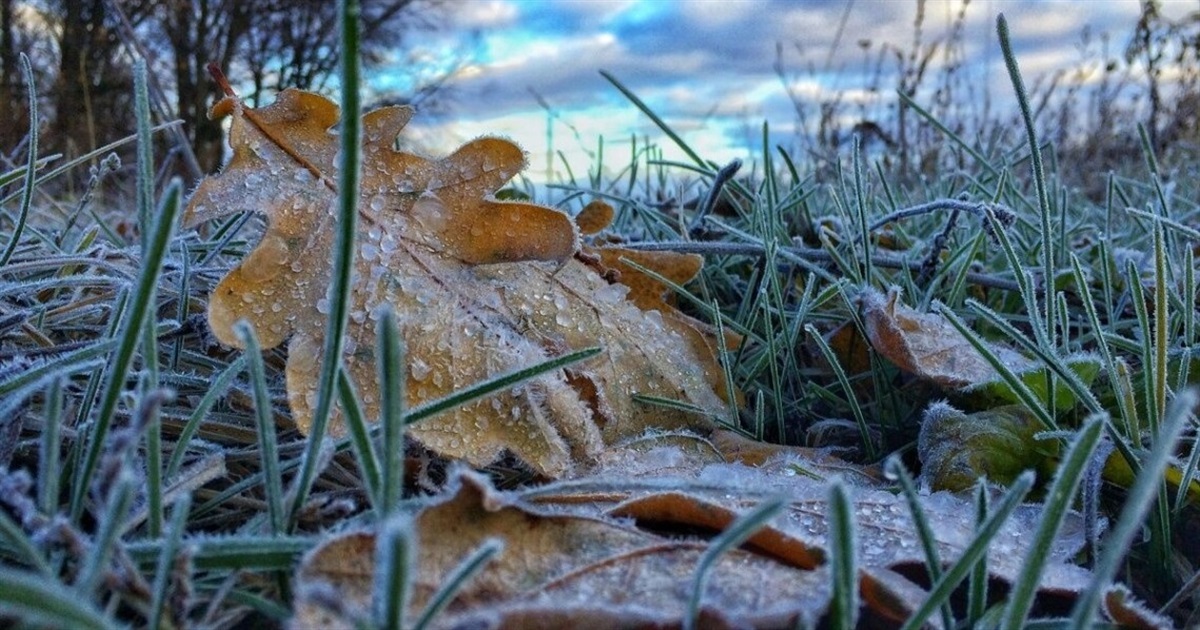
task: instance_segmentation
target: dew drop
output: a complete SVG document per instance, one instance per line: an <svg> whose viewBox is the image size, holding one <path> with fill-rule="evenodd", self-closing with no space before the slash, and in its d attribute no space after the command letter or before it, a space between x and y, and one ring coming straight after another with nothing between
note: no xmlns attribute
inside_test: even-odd
<svg viewBox="0 0 1200 630"><path fill-rule="evenodd" d="M594 294L594 298L598 303L605 304L614 304L622 300L629 291L627 286L620 284L610 284L596 290Z"/></svg>
<svg viewBox="0 0 1200 630"><path fill-rule="evenodd" d="M392 254L397 248L397 241L389 234L385 234L381 240L380 238L379 247L380 251L383 255L388 256Z"/></svg>
<svg viewBox="0 0 1200 630"><path fill-rule="evenodd" d="M413 379L419 382L424 381L427 379L432 369L425 361L414 357L409 360L409 370Z"/></svg>

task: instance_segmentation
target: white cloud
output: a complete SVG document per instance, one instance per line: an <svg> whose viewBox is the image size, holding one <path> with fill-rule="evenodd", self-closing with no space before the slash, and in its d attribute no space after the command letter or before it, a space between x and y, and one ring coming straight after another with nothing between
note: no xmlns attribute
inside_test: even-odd
<svg viewBox="0 0 1200 630"><path fill-rule="evenodd" d="M912 45L916 2L896 0L855 1L838 38L846 3L779 0L582 0L567 2L473 0L463 3L456 24L470 24L481 31L484 52L455 80L460 105L451 122L430 133L457 142L490 132L514 137L532 153L535 172L544 171L546 150L564 151L578 172L585 170L598 137L605 137L608 156L633 133L646 133L658 141L663 135L597 73L607 69L708 157L720 161L745 153L765 118L775 134L785 134L796 125L796 111L773 66L778 42L783 47L790 91L814 117L816 104L840 95L849 112L858 115L861 102L868 117L895 103L895 50L907 54ZM1138 12L1138 0L1095 0L1089 3L1024 0L975 0L966 7L962 38L956 50L972 89L988 86L996 103L1004 104L1011 95L995 35L995 14L1005 12L1026 83L1086 61L1077 48L1082 27L1090 22L1095 33L1111 32L1115 48L1121 48ZM922 30L922 45L945 40L963 7L963 0L928 0ZM547 116L531 92L540 94L562 120L554 123L554 147L546 145ZM932 90L945 58L936 55L923 87ZM874 76L877 55L885 43L891 50ZM871 41L866 55L858 42ZM573 125L582 139L578 141L566 123ZM1179 7L1168 1L1167 13Z"/></svg>
<svg viewBox="0 0 1200 630"><path fill-rule="evenodd" d="M449 12L454 27L467 30L499 28L512 25L519 17L520 12L514 2L502 0L471 0L456 2Z"/></svg>

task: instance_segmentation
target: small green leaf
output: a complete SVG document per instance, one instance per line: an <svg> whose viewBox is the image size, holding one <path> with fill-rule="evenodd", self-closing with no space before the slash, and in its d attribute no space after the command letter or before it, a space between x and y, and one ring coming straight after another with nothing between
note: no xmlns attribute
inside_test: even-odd
<svg viewBox="0 0 1200 630"><path fill-rule="evenodd" d="M1019 397L1009 384L1001 380L996 380L974 386L963 391L964 401L969 401L973 406L982 407L997 405L1016 404L1020 402ZM1091 385L1100 371L1102 363L1098 356L1087 354L1069 358L1065 362L1068 368L1086 385ZM1022 372L1017 377L1045 404L1049 404L1048 389L1046 385L1049 380L1046 366ZM1066 413L1076 406L1080 400L1062 379L1054 379L1055 384L1054 399L1056 413Z"/></svg>
<svg viewBox="0 0 1200 630"><path fill-rule="evenodd" d="M1024 471L1030 469L1048 472L1054 464L1060 446L1056 440L1040 440L1035 437L1043 428L1036 418L1022 405L1010 405L970 414L958 410L945 403L935 403L926 410L918 439L918 454L923 464L922 477L935 489L958 491L970 489L979 477L1007 486Z"/></svg>

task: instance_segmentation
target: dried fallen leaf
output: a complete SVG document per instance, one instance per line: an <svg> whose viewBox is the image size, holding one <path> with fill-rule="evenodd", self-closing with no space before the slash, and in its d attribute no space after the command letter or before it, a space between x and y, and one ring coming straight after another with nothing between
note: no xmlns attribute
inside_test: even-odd
<svg viewBox="0 0 1200 630"><path fill-rule="evenodd" d="M344 365L356 384L369 419L377 417L379 398L374 355L377 306L391 303L402 327L408 362L407 403L415 406L500 374L520 369L573 350L600 345L606 352L587 364L549 374L411 427L410 435L435 452L483 466L507 449L545 475L561 477L577 462L591 460L609 443L646 429L705 426L708 417L635 403L632 393L678 399L720 418L730 413L714 388L719 372L709 331L665 303L661 286L636 273L604 274L610 253L581 254L576 226L560 211L526 202L498 202L488 196L524 167L524 154L515 144L498 138L477 138L442 160L431 160L395 150L395 138L412 114L408 107L386 107L363 116L362 200L351 310ZM209 301L209 325L222 344L238 345L231 326L243 317L253 324L265 349L290 339L286 372L289 403L297 425L306 432L310 424L326 317L334 218L338 107L320 95L286 89L272 105L253 111L231 97L214 105L213 114L232 114L232 157L222 174L203 181L190 202L186 219L190 226L243 210L266 213L268 226L258 245L215 289ZM700 261L677 254L639 262L676 281L686 281L699 269ZM589 215L588 230L600 229L608 217ZM334 436L345 432L337 417L329 427Z"/></svg>
<svg viewBox="0 0 1200 630"><path fill-rule="evenodd" d="M418 547L410 615L418 615L454 566L488 539L500 539L505 546L479 574L463 586L437 623L438 627L567 628L593 622L601 627L673 627L682 624L691 582L710 533L716 534L767 497L786 496L788 508L738 548L724 555L712 569L703 595L700 628L816 626L826 613L831 595L827 546L827 483L794 473L794 462L772 457L764 467L712 462L712 453L677 435L666 435L658 453L675 462L671 475L632 477L616 471L511 493L496 492L479 474L461 472L445 498L423 509L412 521ZM876 487L861 485L852 489L858 544L859 585L865 624L893 625L909 616L929 594L923 585L923 552L904 499L877 482ZM300 628L320 623L345 626L371 611L374 533L336 535L307 556L296 573L300 596L293 625ZM1038 590L1052 615L1089 585L1090 572L1071 563L1084 541L1082 517L1073 513L1050 550ZM955 563L974 536L973 506L963 498L941 491L921 497L943 563ZM1011 583L1032 543L1041 514L1039 505L1020 506L991 543L987 568L992 578ZM1109 618L1151 626L1163 621L1114 587L1105 601ZM631 446L643 454L652 437ZM1004 589L990 589L994 601L1004 597Z"/></svg>
<svg viewBox="0 0 1200 630"><path fill-rule="evenodd" d="M504 621L491 627L577 627L585 619L594 619L608 627L678 622L687 606L687 582L706 546L702 541L668 539L610 519L552 511L521 502L519 496L497 493L476 473L463 473L452 496L424 510L413 523L419 542L409 614L419 614L456 564L487 539L500 539L505 547L490 564L460 590L447 609L439 627L476 627L468 621L481 618ZM793 625L800 610L822 610L829 596L825 569L800 570L748 551L736 550L722 557L711 571L705 593L704 612L709 627L733 627L748 624ZM314 598L300 599L292 625L297 628L343 626L370 610L374 556L374 533L338 535L312 551L301 564L296 577L302 593L332 590L343 608L340 619ZM773 584L771 590L746 586L763 583Z"/></svg>
<svg viewBox="0 0 1200 630"><path fill-rule="evenodd" d="M919 312L901 303L898 289L894 288L886 295L870 289L861 295L861 311L868 339L875 350L902 369L947 388L957 388L997 380L1000 376L983 357L952 325L939 315ZM1033 362L1009 348L996 345L991 348L1000 359L1015 372L1021 372L1035 366Z"/></svg>

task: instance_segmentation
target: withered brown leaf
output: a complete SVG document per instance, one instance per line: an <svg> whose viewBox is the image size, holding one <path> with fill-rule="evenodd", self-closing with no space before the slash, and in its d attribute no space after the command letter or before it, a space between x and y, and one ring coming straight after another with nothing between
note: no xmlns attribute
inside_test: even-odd
<svg viewBox="0 0 1200 630"><path fill-rule="evenodd" d="M490 627L579 627L584 621L606 627L678 627L686 613L690 584L708 542L703 532L720 532L768 496L786 496L786 510L711 568L702 599L701 628L814 626L826 614L830 601L827 482L789 473L795 457L776 458L761 467L711 462L711 457L670 434L658 454L681 463L672 475L630 478L621 471L509 493L498 492L478 473L460 472L447 495L421 510L411 522L417 544L409 615L419 615L454 567L487 540L500 540L504 546L474 578L464 583L435 625L461 628L488 619ZM858 543L859 589L867 622L890 627L910 616L929 594L912 576L921 576L924 555L904 499L879 484L855 486L852 491ZM301 563L295 578L301 593L293 622L296 627L343 625L369 614L373 590L375 531L336 535L314 549ZM1073 513L1051 551L1038 590L1051 601L1068 603L1090 585L1090 572L1070 562L1083 543L1082 517ZM965 499L942 492L920 497L943 563L956 563L976 532L971 504ZM1042 512L1037 505L1020 506L992 542L987 568L992 578L1010 583L1018 575ZM1113 619L1134 619L1148 627L1161 620L1115 586L1109 589L1105 612ZM993 602L1004 596L1004 589L992 589ZM304 594L325 593L325 601ZM645 439L636 448L644 453Z"/></svg>
<svg viewBox="0 0 1200 630"><path fill-rule="evenodd" d="M397 134L413 114L408 107L387 107L364 114L361 216L344 365L356 384L369 419L378 415L379 395L375 364L375 321L380 303L394 306L407 350L407 403L417 406L493 376L525 368L569 351L600 345L605 353L585 364L552 373L411 427L410 435L437 453L483 466L507 449L545 475L559 478L577 462L593 459L606 444L652 427L694 427L730 413L714 387L720 373L709 330L664 303L661 286L635 273L602 273L629 253L581 254L577 227L563 211L530 203L497 201L489 195L524 167L524 152L507 140L486 137L471 141L443 160L430 160L395 149ZM254 111L231 96L214 106L213 115L232 114L232 158L221 174L203 180L190 202L185 221L192 226L239 211L264 212L268 225L256 248L213 290L208 307L210 327L222 343L238 346L232 324L244 318L252 323L265 349L289 340L286 373L289 405L298 427L306 432L310 424L326 318L335 203L338 107L321 95L286 89L272 105ZM684 282L699 270L699 262L677 254L639 263ZM679 399L706 411L705 416L635 403L632 393ZM346 430L336 417L329 431L338 436Z"/></svg>
<svg viewBox="0 0 1200 630"><path fill-rule="evenodd" d="M873 348L903 370L947 388L957 388L997 380L1000 376L975 348L943 317L937 314L920 312L900 302L898 289L894 288L886 295L870 289L860 296L862 316L866 334ZM1017 372L1034 367L1033 362L1011 349L994 344L991 349L1004 363Z"/></svg>

